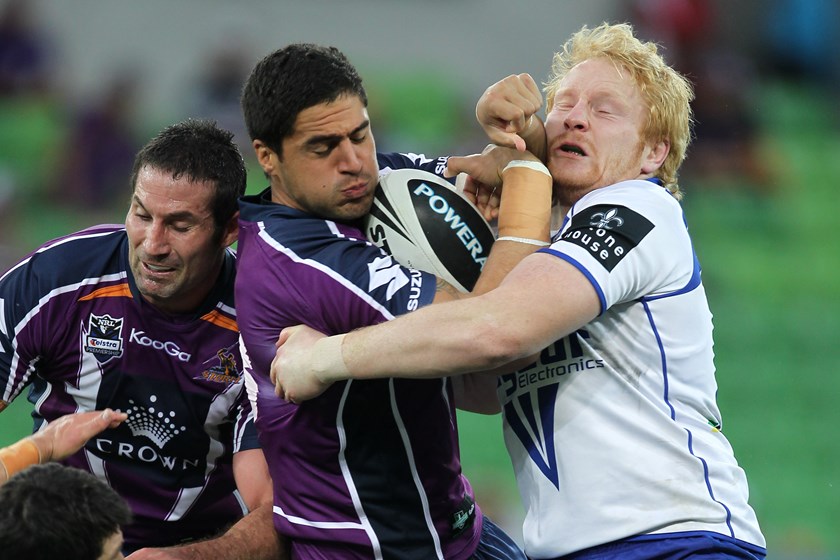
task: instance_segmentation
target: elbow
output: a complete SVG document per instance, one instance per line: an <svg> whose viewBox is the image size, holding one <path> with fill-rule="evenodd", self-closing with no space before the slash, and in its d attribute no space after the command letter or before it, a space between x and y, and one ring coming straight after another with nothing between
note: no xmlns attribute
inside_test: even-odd
<svg viewBox="0 0 840 560"><path fill-rule="evenodd" d="M470 342L474 355L478 355L482 363L478 365L480 370L489 370L496 369L529 356L534 352L532 345L525 334L508 321L498 320L493 317L483 317L480 322L470 329L465 330L472 332Z"/></svg>

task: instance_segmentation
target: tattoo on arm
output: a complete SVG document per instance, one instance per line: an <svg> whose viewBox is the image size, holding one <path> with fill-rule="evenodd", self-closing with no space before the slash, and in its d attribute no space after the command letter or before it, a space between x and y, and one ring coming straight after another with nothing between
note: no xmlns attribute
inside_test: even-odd
<svg viewBox="0 0 840 560"><path fill-rule="evenodd" d="M453 299L458 299L461 297L461 293L453 286L442 278L438 277L436 285L436 292L443 292L450 296Z"/></svg>

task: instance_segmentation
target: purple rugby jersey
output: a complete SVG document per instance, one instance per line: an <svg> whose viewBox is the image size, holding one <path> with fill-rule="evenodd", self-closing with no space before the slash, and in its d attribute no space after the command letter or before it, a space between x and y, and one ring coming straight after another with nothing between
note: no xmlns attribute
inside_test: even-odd
<svg viewBox="0 0 840 560"><path fill-rule="evenodd" d="M245 394L233 298L235 258L229 251L219 282L200 310L192 317L169 317L147 303L137 291L127 265L128 245L125 229L119 226L99 226L50 242L6 273L0 281L0 399L9 402L30 385L36 427L68 413L109 407L128 412L128 420L115 429L106 430L64 463L89 471L110 484L130 505L135 521L124 530L127 552L143 546L163 546L214 535L243 516L245 509L234 482L231 457L236 451L258 447L250 406Z"/></svg>
<svg viewBox="0 0 840 560"><path fill-rule="evenodd" d="M268 375L278 333L286 326L304 323L332 335L384 321L433 301L437 283L434 275L403 267L366 239L360 228L325 220L270 201L269 189L240 201L239 268L236 293L248 393L255 411L257 427L274 482L275 526L292 539L293 556L302 559L469 559L479 540L483 520L469 483L461 472L456 417L451 385L447 379L423 380L389 379L335 383L322 396L297 406L278 399ZM380 168L419 167L440 173L445 161L395 155L379 156Z"/></svg>

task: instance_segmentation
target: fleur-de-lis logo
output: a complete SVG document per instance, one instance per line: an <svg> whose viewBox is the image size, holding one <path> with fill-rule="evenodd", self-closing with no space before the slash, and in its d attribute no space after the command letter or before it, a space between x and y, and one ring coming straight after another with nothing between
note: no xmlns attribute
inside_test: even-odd
<svg viewBox="0 0 840 560"><path fill-rule="evenodd" d="M617 209L613 208L605 212L599 212L592 215L590 225L600 228L607 229L612 229L612 227L619 227L623 225L624 221L622 218L617 215L618 213Z"/></svg>

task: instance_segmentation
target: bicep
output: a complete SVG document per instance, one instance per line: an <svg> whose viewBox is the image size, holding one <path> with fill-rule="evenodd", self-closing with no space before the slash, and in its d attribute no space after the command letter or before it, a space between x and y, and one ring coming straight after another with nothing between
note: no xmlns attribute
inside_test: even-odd
<svg viewBox="0 0 840 560"><path fill-rule="evenodd" d="M506 310L498 320L504 324L506 331L518 340L523 351L518 357L524 357L538 352L553 342L583 326L598 316L601 308L600 300L594 287L584 273L570 263L551 254L535 253L524 260L504 279L500 287L486 294L497 301L496 309Z"/></svg>
<svg viewBox="0 0 840 560"><path fill-rule="evenodd" d="M266 460L261 449L247 449L234 454L233 459L233 472L239 493L250 511L261 505L273 503L273 487Z"/></svg>

